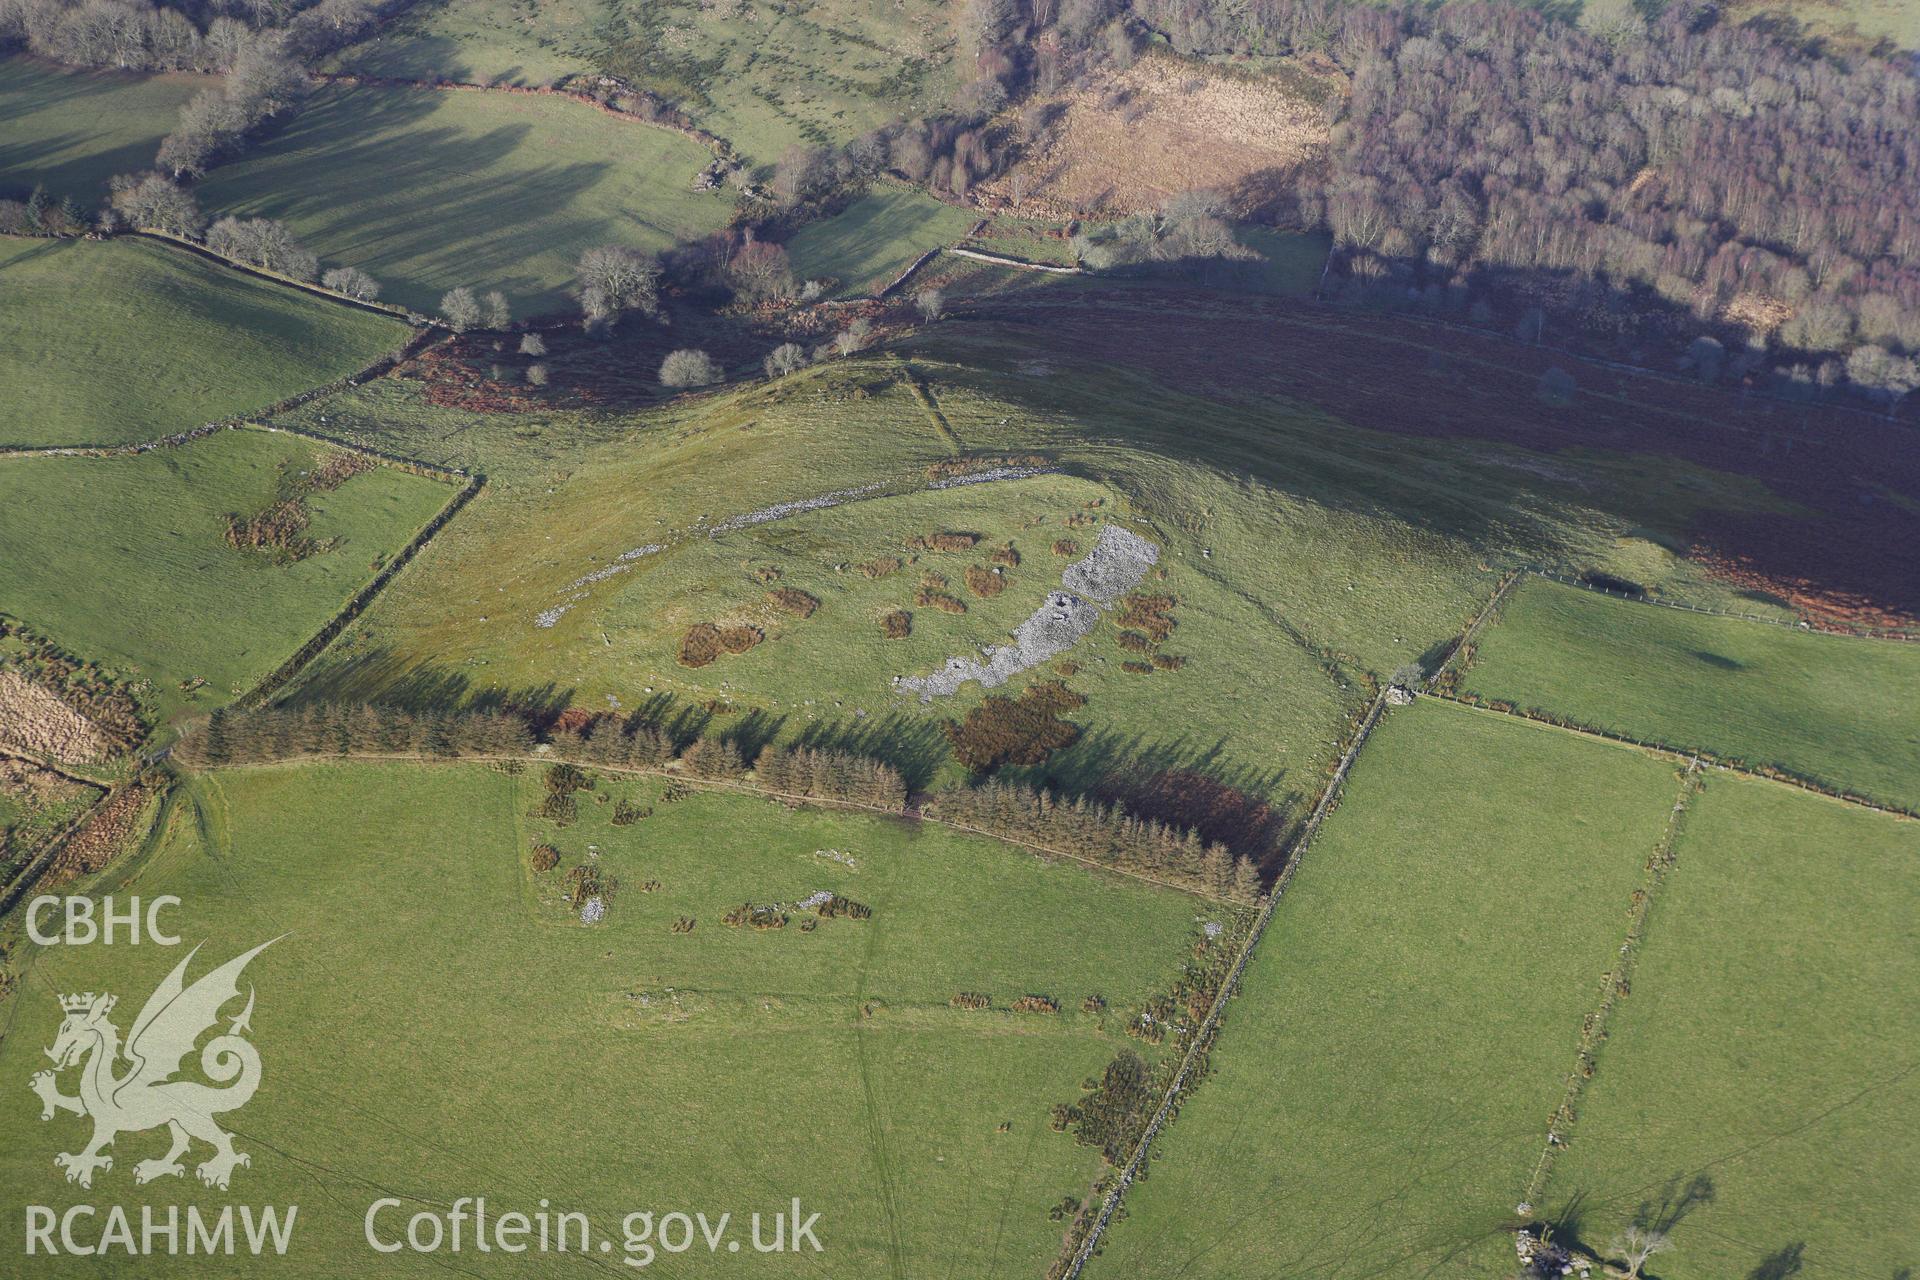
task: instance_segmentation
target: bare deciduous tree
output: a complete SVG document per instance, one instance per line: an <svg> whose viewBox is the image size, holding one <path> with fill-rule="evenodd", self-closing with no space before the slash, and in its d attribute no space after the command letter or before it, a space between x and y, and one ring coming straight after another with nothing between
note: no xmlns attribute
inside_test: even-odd
<svg viewBox="0 0 1920 1280"><path fill-rule="evenodd" d="M658 282L661 270L652 255L626 246L609 245L587 250L581 258L576 275L576 291L589 329L598 329L612 322L622 311L636 311L652 316L658 312Z"/></svg>
<svg viewBox="0 0 1920 1280"><path fill-rule="evenodd" d="M945 305L944 293L939 289L931 286L922 289L915 294L914 301L915 307L924 320L931 322L939 320L944 313Z"/></svg>
<svg viewBox="0 0 1920 1280"><path fill-rule="evenodd" d="M681 349L671 352L663 361L658 375L662 385L673 388L682 388L708 385L721 380L722 373L717 363L706 352L696 349Z"/></svg>
<svg viewBox="0 0 1920 1280"><path fill-rule="evenodd" d="M807 353L800 344L788 342L775 347L765 358L764 367L767 374L772 377L784 376L804 367L807 362Z"/></svg>
<svg viewBox="0 0 1920 1280"><path fill-rule="evenodd" d="M380 286L377 280L363 270L353 267L340 267L328 270L322 277L322 283L325 287L361 301L373 301L378 298Z"/></svg>
<svg viewBox="0 0 1920 1280"><path fill-rule="evenodd" d="M441 298L439 308L441 316L455 333L463 333L479 324L481 317L481 308L471 289L462 285L446 292Z"/></svg>
<svg viewBox="0 0 1920 1280"><path fill-rule="evenodd" d="M483 299L485 327L491 330L503 331L509 328L512 322L511 312L508 300L502 292L496 289L488 292Z"/></svg>
<svg viewBox="0 0 1920 1280"><path fill-rule="evenodd" d="M1632 1223L1612 1242L1612 1250L1627 1261L1627 1280L1636 1280L1648 1260L1656 1254L1672 1249L1672 1242L1663 1230Z"/></svg>
<svg viewBox="0 0 1920 1280"><path fill-rule="evenodd" d="M158 173L116 176L110 182L112 206L135 227L186 237L196 236L205 224L205 218L191 195Z"/></svg>

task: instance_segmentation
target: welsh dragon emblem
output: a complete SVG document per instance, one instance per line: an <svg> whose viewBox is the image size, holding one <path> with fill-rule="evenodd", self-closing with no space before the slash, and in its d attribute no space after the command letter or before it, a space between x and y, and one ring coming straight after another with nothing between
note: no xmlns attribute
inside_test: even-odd
<svg viewBox="0 0 1920 1280"><path fill-rule="evenodd" d="M170 972L140 1009L123 1046L118 1028L109 1018L117 997L93 992L60 997L64 1017L53 1046L46 1051L55 1068L35 1073L29 1085L43 1102L42 1121L62 1110L93 1119L93 1137L80 1152L56 1154L55 1163L70 1181L89 1188L96 1170L112 1170L112 1157L104 1153L120 1134L168 1126L172 1146L162 1158L141 1160L133 1167L136 1184L184 1173L180 1160L195 1139L213 1146L214 1154L195 1169L201 1183L226 1190L234 1168L251 1164L213 1117L240 1108L252 1098L261 1080L260 1054L246 1038L255 998L249 986L245 1008L200 1050L200 1068L215 1085L174 1078L203 1033L217 1025L221 1008L238 997L240 972L275 939L240 955L186 986L185 974L198 946ZM60 1093L57 1074L79 1067L78 1095Z"/></svg>

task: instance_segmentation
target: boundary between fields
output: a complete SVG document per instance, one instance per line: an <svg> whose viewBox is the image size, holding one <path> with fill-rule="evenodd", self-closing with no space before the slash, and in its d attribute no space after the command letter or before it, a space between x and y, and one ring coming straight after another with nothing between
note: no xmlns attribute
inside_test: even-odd
<svg viewBox="0 0 1920 1280"><path fill-rule="evenodd" d="M459 491L371 580L364 585L298 650L228 705L243 710L258 706L297 676L305 667L319 656L346 627L361 615L377 596L437 533L485 487L484 477L475 474Z"/></svg>
<svg viewBox="0 0 1920 1280"><path fill-rule="evenodd" d="M1523 1215L1533 1214L1535 1198L1543 1192L1555 1160L1577 1118L1575 1108L1585 1082L1596 1072L1596 1056L1607 1035L1606 1025L1613 1008L1629 993L1631 978L1652 904L1676 858L1676 847L1688 809L1702 787L1700 760L1689 760L1666 825L1647 862L1643 882L1634 895L1628 927L1612 968L1603 977L1599 1003L1583 1020L1575 1061L1567 1076L1560 1102L1552 1114L1542 1151L1515 1211Z"/></svg>
<svg viewBox="0 0 1920 1280"><path fill-rule="evenodd" d="M1242 975L1321 824L1331 810L1357 756L1389 705L1385 690L1374 698L1358 725L1351 742L1322 791L1272 889L1254 918L1248 936L1213 1000L1167 1090L1124 1169L1108 1193L1100 1211L1063 1276L1063 1280L1077 1280L1095 1252L1126 1191L1139 1174L1161 1129L1174 1113L1196 1063L1209 1051L1228 1001L1236 992Z"/></svg>
<svg viewBox="0 0 1920 1280"><path fill-rule="evenodd" d="M183 766L191 773L206 773L346 761L385 762L393 761L437 765L504 763L539 764L571 763L588 770L659 778L696 787L722 788L796 804L844 809L935 825L1015 846L1045 857L1076 863L1098 872L1119 876L1222 906L1241 907L1248 905L1076 854L929 814L912 803L900 810L841 798L783 792L745 779L706 777L661 766L611 763L569 756L561 751L523 753L465 753L446 755L418 752L342 752L306 753L273 759L250 760L206 766Z"/></svg>
<svg viewBox="0 0 1920 1280"><path fill-rule="evenodd" d="M1546 714L1503 703L1495 705L1474 695L1430 691L1429 696L1481 713L1522 720L1574 735L1642 749L1676 760L1698 759L1719 770L1747 778L1789 787L1845 804L1900 818L1920 819L1920 812L1833 789L1786 773L1734 762L1704 750L1680 748L1666 743L1651 742L1554 718Z"/></svg>
<svg viewBox="0 0 1920 1280"><path fill-rule="evenodd" d="M1920 643L1920 634L1903 628L1852 628L1820 623L1804 617L1792 620L1708 608L1641 594L1637 595L1538 568L1529 568L1526 573L1573 588L1603 595L1629 603L1668 608L1709 616L1759 623L1818 634L1884 641Z"/></svg>
<svg viewBox="0 0 1920 1280"><path fill-rule="evenodd" d="M446 475L448 470L297 429L263 425L257 419L275 416L323 398L384 377L402 363L415 357L437 337L437 329L423 326L411 334L405 342L353 372L291 394L268 405L227 416L184 431L146 441L114 445L0 446L0 460L46 457L77 457L100 458L132 456L188 444L224 429L258 429L299 435L354 450L389 463L424 468Z"/></svg>

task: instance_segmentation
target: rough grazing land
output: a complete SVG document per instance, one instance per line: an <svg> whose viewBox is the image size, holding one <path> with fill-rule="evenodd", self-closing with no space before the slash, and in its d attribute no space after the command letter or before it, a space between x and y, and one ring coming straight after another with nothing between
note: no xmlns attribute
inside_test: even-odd
<svg viewBox="0 0 1920 1280"><path fill-rule="evenodd" d="M109 242L29 240L0 241L0 383L7 403L0 410L0 445L111 445L152 440L274 403L298 391L354 372L405 342L409 329L398 320L330 302L218 266L175 246L123 238Z"/></svg>
<svg viewBox="0 0 1920 1280"><path fill-rule="evenodd" d="M534 1208L539 1197L591 1214L613 1232L637 1200L744 1214L803 1199L826 1251L740 1263L696 1248L663 1274L809 1276L1039 1275L1059 1242L1046 1209L1093 1178L1098 1153L1049 1128L1048 1112L1129 1044L1120 1022L1175 975L1198 928L1196 899L1050 863L1000 843L892 820L798 810L742 796L698 795L668 803L661 782L600 781L566 828L524 816L544 791L537 771L512 778L480 766L323 765L238 770L198 779L166 845L139 873L141 892L180 894L180 927L211 962L286 932L247 972L259 992L252 1033L266 1065L265 1083L241 1116L252 1167L236 1172L232 1196L301 1207L294 1247L272 1270L299 1279L445 1276L445 1256L373 1256L361 1234L366 1204L384 1193L441 1203L483 1193L495 1212ZM124 1136L92 1193L62 1183L50 1160L81 1131L71 1115L43 1126L25 1084L60 1019L50 991L115 990L131 1012L177 958L120 946L46 950L12 1006L0 1070L19 1085L0 1092L0 1190L48 1203L170 1204L202 1191L168 1179L137 1188L131 1165L165 1146L165 1133ZM566 870L589 860L621 883L591 928L555 902ZM825 889L873 908L870 919L818 919L796 904ZM722 916L743 902L788 904L783 929L728 927ZM207 1276L208 1261L184 1256L143 1261L142 1275ZM533 838L556 845L564 861L546 874L528 869ZM74 1275L65 1258L11 1267L22 1278ZM1058 1000L1054 1016L1010 1012L1030 992ZM653 812L643 822L614 826L614 796ZM536 1275L573 1275L581 1259L551 1254ZM215 1259L212 1275L257 1276L260 1264ZM19 1216L0 1224L0 1248L21 1252ZM950 1008L959 991L987 993L988 1010ZM1103 996L1110 1012L1082 1013L1087 994Z"/></svg>
<svg viewBox="0 0 1920 1280"><path fill-rule="evenodd" d="M1360 755L1342 802L1306 855L1227 1012L1210 1076L1162 1139L1148 1179L1134 1187L1089 1276L1140 1280L1328 1277L1507 1275L1513 1258L1504 1227L1533 1166L1603 974L1624 937L1626 909L1680 786L1674 769L1642 754L1426 699L1388 714Z"/></svg>
<svg viewBox="0 0 1920 1280"><path fill-rule="evenodd" d="M1535 578L1505 603L1499 623L1481 632L1476 661L1462 678L1465 691L1626 736L1781 770L1821 785L1910 809L1920 809L1920 643L1827 635L1627 601Z"/></svg>
<svg viewBox="0 0 1920 1280"><path fill-rule="evenodd" d="M1218 73L1202 65L1167 57L1144 57L1126 72L1098 72L1085 86L1057 99L1058 122L1021 166L1034 198L1020 206L1065 217L1080 213L1117 214L1150 211L1172 196L1195 190L1218 191L1243 212L1268 203L1326 152L1327 128L1323 111L1277 83ZM1010 190L1003 179L993 190Z"/></svg>
<svg viewBox="0 0 1920 1280"><path fill-rule="evenodd" d="M1894 1277L1920 1262L1920 1202L1904 1190L1920 1184L1920 929L1912 906L1920 887L1920 822L1901 820L1763 782L1710 775L1678 841L1675 864L1654 902L1629 996L1618 1007L1568 1146L1555 1163L1543 1210L1557 1214L1576 1201L1579 1236L1602 1249L1644 1205L1669 1218L1674 1249L1653 1262L1662 1280L1722 1280L1727 1277Z"/></svg>
<svg viewBox="0 0 1920 1280"><path fill-rule="evenodd" d="M1473 472L1496 466L1540 468L1539 480L1510 474L1506 485L1540 491L1552 504L1590 503L1597 488L1627 527L1650 526L1667 542L1705 560L1739 587L1765 590L1825 618L1881 625L1920 617L1920 558L1887 551L1920 543L1920 453L1909 446L1920 397L1908 397L1904 423L1846 410L1786 403L1575 361L1551 350L1521 346L1502 337L1310 304L1157 289L1148 297L1125 291L1054 287L995 296L965 309L965 318L991 321L994 339L1019 342L1023 358L1073 363L1097 351L1110 367L1143 371L1163 384L1220 402L1268 399L1287 406L1288 416L1316 412L1399 437L1477 442L1480 453L1526 449L1533 457L1469 461ZM1564 363L1581 388L1571 403L1549 407L1536 394L1542 374ZM1396 481L1374 477L1364 491L1373 502ZM1548 540L1531 557L1549 562L1562 552ZM948 344L960 338L950 323L931 340Z"/></svg>

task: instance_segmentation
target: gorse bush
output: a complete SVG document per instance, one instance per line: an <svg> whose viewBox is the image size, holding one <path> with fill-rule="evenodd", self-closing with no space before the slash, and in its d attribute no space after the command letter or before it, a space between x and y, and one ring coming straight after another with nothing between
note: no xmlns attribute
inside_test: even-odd
<svg viewBox="0 0 1920 1280"><path fill-rule="evenodd" d="M1004 765L1040 765L1051 753L1072 744L1079 737L1079 727L1058 718L1061 713L1084 705L1086 699L1055 680L1033 684L1016 699L994 694L970 710L960 722L947 722L946 733L957 760L977 774L987 774Z"/></svg>

